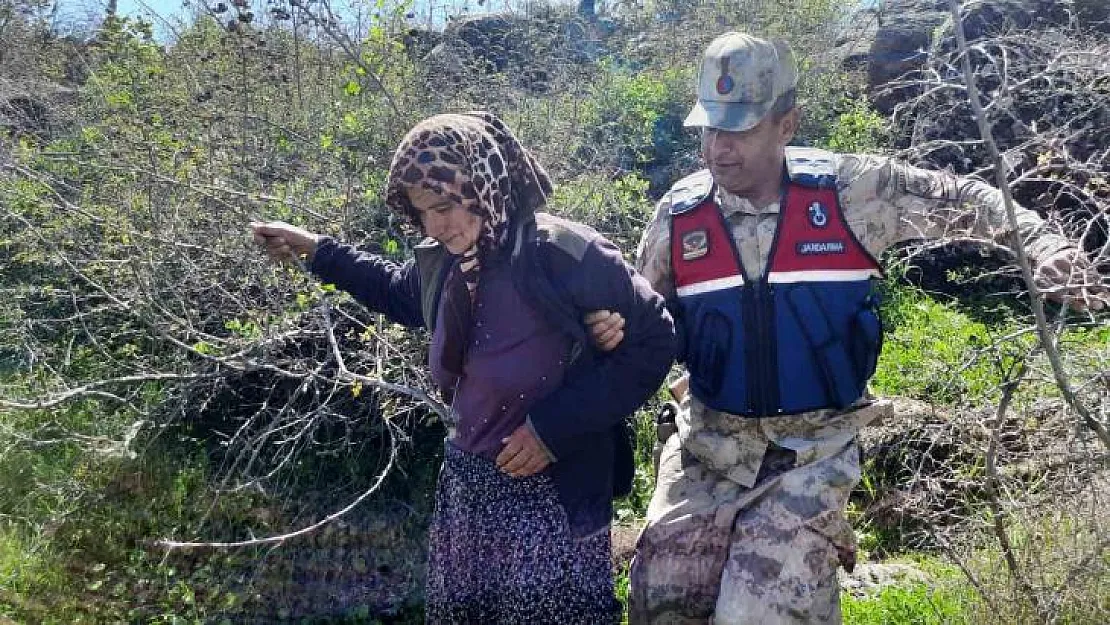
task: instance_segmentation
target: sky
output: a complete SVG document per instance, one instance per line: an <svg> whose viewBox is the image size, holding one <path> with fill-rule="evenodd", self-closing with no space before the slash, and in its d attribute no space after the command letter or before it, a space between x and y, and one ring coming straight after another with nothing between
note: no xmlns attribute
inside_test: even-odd
<svg viewBox="0 0 1110 625"><path fill-rule="evenodd" d="M188 9L183 9L183 3L187 0L118 0L119 12L130 15L137 15L152 10L157 13L163 15L187 14ZM487 11L491 9L495 11L502 10L514 2L503 0L487 0L481 3L477 0L416 0L415 7L417 13L426 13L429 5L444 9L457 8L468 4L471 12ZM333 0L332 7L353 6L371 7L376 3L372 0ZM251 5L260 6L266 4L257 0L251 0ZM107 3L103 0L98 0L102 5ZM230 5L230 1L224 0ZM209 0L214 2L219 0Z"/></svg>
<svg viewBox="0 0 1110 625"><path fill-rule="evenodd" d="M145 17L151 20L160 39L170 31L167 23L172 24L187 18L200 4L199 0L118 0L118 12L124 16ZM413 10L419 23L426 23L430 15L434 23L441 24L448 13L459 14L465 8L470 14L502 11L509 7L522 4L520 0L415 0ZM107 0L58 0L58 13L61 22L68 21L75 24L85 24L98 20L107 5ZM376 0L330 0L333 8L339 16L354 16L360 11L364 14L372 12ZM257 15L272 6L286 4L280 1L247 0L255 7L254 11ZM213 5L221 0L208 0L209 4ZM222 0L230 6L232 0ZM397 0L391 0L388 4L396 4ZM568 3L572 0L561 0Z"/></svg>

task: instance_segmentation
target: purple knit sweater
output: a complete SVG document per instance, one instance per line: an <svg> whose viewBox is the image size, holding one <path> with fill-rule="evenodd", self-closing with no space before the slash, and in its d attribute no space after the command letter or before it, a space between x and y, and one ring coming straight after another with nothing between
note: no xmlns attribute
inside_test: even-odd
<svg viewBox="0 0 1110 625"><path fill-rule="evenodd" d="M461 379L442 368L441 360L446 324L439 324L433 334L429 360L433 379L442 388L455 388L452 412L455 423L455 444L463 450L494 459L503 447L501 441L525 422L528 411L535 402L561 385L572 338L548 322L524 300L513 284L508 265L502 261L482 266L474 313L474 324Z"/></svg>

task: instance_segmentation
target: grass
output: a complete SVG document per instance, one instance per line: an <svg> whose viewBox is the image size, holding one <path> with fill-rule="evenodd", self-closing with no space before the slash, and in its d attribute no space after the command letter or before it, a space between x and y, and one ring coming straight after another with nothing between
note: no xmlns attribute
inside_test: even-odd
<svg viewBox="0 0 1110 625"><path fill-rule="evenodd" d="M1028 349L1032 336L1022 336L1018 344L1005 344L997 354L991 350L992 339L1012 329L1011 323L990 327L976 319L953 302L943 302L928 296L922 290L891 280L887 282L882 314L887 333L882 354L872 384L878 394L908 396L946 404L976 400L990 400L1001 381L1004 368L1022 351Z"/></svg>
<svg viewBox="0 0 1110 625"><path fill-rule="evenodd" d="M941 625L981 622L975 618L979 599L960 570L945 562L931 557L915 556L890 561L911 566L923 572L928 581L906 580L883 588L872 594L857 596L847 592L841 593L841 604L846 625L884 625L888 624Z"/></svg>
<svg viewBox="0 0 1110 625"><path fill-rule="evenodd" d="M959 588L933 588L921 582L906 586L889 586L871 597L857 598L846 594L842 596L842 611L846 625L948 625L979 622L973 619L968 609L969 596Z"/></svg>
<svg viewBox="0 0 1110 625"><path fill-rule="evenodd" d="M885 282L882 315L887 334L872 386L878 394L886 396L906 396L949 405L982 405L996 402L1007 373L1039 343L1036 334L1030 331L1031 319L1018 317L1014 311L998 305L997 299L977 296L959 300L931 295L892 276ZM1089 371L1105 367L1106 345L1110 343L1110 326L1104 319L1095 325L1069 325L1060 336L1060 348L1076 371ZM1018 402L1058 393L1053 385L1041 385L1027 393L1017 395Z"/></svg>
<svg viewBox="0 0 1110 625"><path fill-rule="evenodd" d="M252 550L177 552L170 554L152 544L156 538L234 540L280 533L304 524L295 498L284 491L266 495L251 489L217 494L216 468L202 442L174 430L144 432L133 448L142 451L132 458L72 439L38 447L20 436L43 439L42 421L30 412L0 413L0 623L94 623L117 622L168 623L236 622L237 614L277 613L279 607L267 603L291 580L289 565L296 553L300 567L317 566L330 575L347 566L343 561L305 564L304 552L330 558L343 550L330 543L315 550L315 543L293 542L288 551ZM386 500L398 501L402 492L411 494L407 504L416 516L422 504L418 495L433 481L438 465L425 438L435 438L434 450L442 447L441 439L433 436L418 439L405 454L404 467L382 491ZM318 491L327 482L338 499L359 485L337 460L321 459L311 465L314 482L302 488ZM394 544L424 529L403 522L387 532ZM347 620L327 622L372 623L369 606L361 606ZM418 623L409 605L391 623ZM97 432L110 437L109 414L101 413ZM368 478L375 466L363 455L360 478ZM75 420L65 423L74 432L89 426ZM427 460L419 464L412 461L417 455Z"/></svg>
<svg viewBox="0 0 1110 625"><path fill-rule="evenodd" d="M3 499L5 519L0 525L0 588L0 614L19 622L98 623L106 620L160 622L167 616L177 617L179 622L199 622L204 609L197 606L197 594L190 580L177 579L172 565L142 543L177 526L188 526L192 517L204 511L186 502L202 500L204 490L193 476L203 472L202 467L177 464L171 453L156 454L150 463L101 461L86 456L82 462L72 463L72 454L43 454L25 476L34 486L22 502ZM11 493L16 472L5 474L5 493ZM59 469L74 469L63 477Z"/></svg>
<svg viewBox="0 0 1110 625"><path fill-rule="evenodd" d="M19 525L10 522L0 524L0 616L11 618L25 610L37 607L35 597L51 596L64 589L66 575L48 537L30 531Z"/></svg>
<svg viewBox="0 0 1110 625"><path fill-rule="evenodd" d="M919 582L889 586L874 595L857 597L845 592L840 596L845 625L944 625L981 622L976 615L980 610L979 601L960 572L953 567L934 560L919 559L912 562L914 566L926 570L931 580L929 584ZM614 582L617 598L627 607L629 588L628 570L626 566L616 573ZM622 623L628 623L626 610Z"/></svg>
<svg viewBox="0 0 1110 625"><path fill-rule="evenodd" d="M622 624L628 624L628 600L630 589L629 567L627 564L622 566L620 570L615 572L614 581L614 588L616 597L624 607L624 611L622 617Z"/></svg>
<svg viewBox="0 0 1110 625"><path fill-rule="evenodd" d="M1048 603L1055 622L1071 625L1105 623L1110 612L1110 555L1105 546L1105 505L1097 494L1090 502L1086 496L1075 495L1064 505L1048 505L1038 511L1017 507L1009 512L1007 530L1020 574L1038 593L1042 604ZM1003 555L996 540L991 537L965 548L961 556L986 590L996 600L990 611L984 610L985 618L992 615L1000 622L1036 622L1042 620L1029 596L1016 589L1011 573L1004 565Z"/></svg>

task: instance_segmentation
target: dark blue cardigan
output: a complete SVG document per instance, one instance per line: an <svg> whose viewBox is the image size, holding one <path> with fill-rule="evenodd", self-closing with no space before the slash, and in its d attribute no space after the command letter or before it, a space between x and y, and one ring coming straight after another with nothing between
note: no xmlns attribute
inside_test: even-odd
<svg viewBox="0 0 1110 625"><path fill-rule="evenodd" d="M542 213L515 224L511 260L514 285L547 320L573 338L575 356L560 387L534 405L529 413L534 430L558 460L546 470L553 479L575 535L584 536L607 527L612 513L612 497L628 493L634 468L627 418L658 389L675 355L674 325L661 297L625 263L619 250L591 228ZM364 305L405 326L433 329L443 277L452 258L440 244L427 240L416 249L416 258L401 265L324 237L317 249L310 269L322 280L346 291ZM582 320L586 312L605 309L621 313L626 321L625 338L613 352L603 354L592 347Z"/></svg>

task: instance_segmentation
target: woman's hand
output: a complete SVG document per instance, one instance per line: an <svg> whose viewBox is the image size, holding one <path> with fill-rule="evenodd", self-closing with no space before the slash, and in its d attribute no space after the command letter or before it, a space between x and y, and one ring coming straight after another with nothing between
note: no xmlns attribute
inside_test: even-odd
<svg viewBox="0 0 1110 625"><path fill-rule="evenodd" d="M316 234L295 226L279 221L262 223L253 221L250 225L255 242L264 247L268 255L275 260L282 261L304 258L310 263L317 247L320 236Z"/></svg>
<svg viewBox="0 0 1110 625"><path fill-rule="evenodd" d="M605 352L613 351L620 344L624 337L625 320L621 314L605 310L598 310L586 314L585 319L589 331L590 337L597 348Z"/></svg>
<svg viewBox="0 0 1110 625"><path fill-rule="evenodd" d="M526 477L540 472L550 464L550 458L546 450L529 426L525 424L520 426L508 437L501 439L505 446L496 460L499 469L505 473L517 477Z"/></svg>

